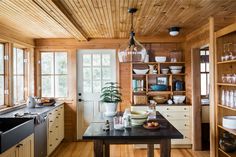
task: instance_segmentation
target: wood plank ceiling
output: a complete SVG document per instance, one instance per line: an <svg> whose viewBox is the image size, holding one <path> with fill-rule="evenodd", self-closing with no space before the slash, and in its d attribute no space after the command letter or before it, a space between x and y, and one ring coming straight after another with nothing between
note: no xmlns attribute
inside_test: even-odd
<svg viewBox="0 0 236 157"><path fill-rule="evenodd" d="M135 15L134 21L135 31L138 36L154 36L167 34L167 29L171 26L178 26L183 28L181 34L186 35L203 25L207 23L210 16L215 16L218 27L225 25L232 21L235 22L236 8L236 0L0 0L0 27L6 28L30 38L71 38L73 37L79 40L86 40L90 38L126 38L129 36L130 24L130 16L127 12L128 7L134 7L138 8L138 12Z"/></svg>

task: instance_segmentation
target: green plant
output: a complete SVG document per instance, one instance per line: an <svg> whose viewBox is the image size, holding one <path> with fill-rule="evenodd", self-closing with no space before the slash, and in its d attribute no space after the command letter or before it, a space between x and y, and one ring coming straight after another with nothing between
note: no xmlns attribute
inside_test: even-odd
<svg viewBox="0 0 236 157"><path fill-rule="evenodd" d="M102 87L101 93L102 93L100 97L102 102L111 103L117 103L122 101L121 98L121 93L119 91L120 87L118 83L116 82L107 82L103 88Z"/></svg>

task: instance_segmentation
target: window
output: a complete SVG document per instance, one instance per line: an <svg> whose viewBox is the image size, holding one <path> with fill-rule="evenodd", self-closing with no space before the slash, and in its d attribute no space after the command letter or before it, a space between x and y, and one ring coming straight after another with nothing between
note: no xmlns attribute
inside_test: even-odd
<svg viewBox="0 0 236 157"><path fill-rule="evenodd" d="M44 97L49 97L64 98L68 96L67 79L68 70L67 69L67 53L65 52L42 52L41 55L41 96Z"/></svg>
<svg viewBox="0 0 236 157"><path fill-rule="evenodd" d="M205 49L201 49L200 52L200 66L201 82L201 97L208 97L209 95L209 49L207 48Z"/></svg>
<svg viewBox="0 0 236 157"><path fill-rule="evenodd" d="M19 103L25 100L25 89L24 91L25 85L25 80L24 82L25 74L25 70L24 61L25 57L24 50L20 48L14 48L13 51L13 85L14 93L13 100L14 104Z"/></svg>
<svg viewBox="0 0 236 157"><path fill-rule="evenodd" d="M0 42L0 106L3 106L4 104L4 44L1 44Z"/></svg>

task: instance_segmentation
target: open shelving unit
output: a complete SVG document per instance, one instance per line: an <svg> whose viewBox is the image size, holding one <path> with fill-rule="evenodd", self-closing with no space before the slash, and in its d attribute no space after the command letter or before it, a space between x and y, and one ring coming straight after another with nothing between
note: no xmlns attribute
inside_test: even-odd
<svg viewBox="0 0 236 157"><path fill-rule="evenodd" d="M221 58L224 54L226 50L225 48L225 44L227 43L231 43L236 44L236 29L231 31L230 31L221 35L222 36L216 36L216 58L215 62L216 70L216 84L215 82L216 90L216 115L215 113L216 119L216 124L217 122L216 129L216 147L217 157L236 157L236 151L232 153L225 152L224 150L220 148L219 143L219 141L221 137L224 132L227 132L233 135L236 140L236 130L226 128L222 126L222 121L224 116L236 116L236 108L223 105L221 101L222 95L222 90L235 91L236 89L236 84L230 83L223 83L222 80L222 75L229 74L236 74L236 59L232 60L230 60L222 61Z"/></svg>
<svg viewBox="0 0 236 157"><path fill-rule="evenodd" d="M133 90L132 95L132 102L134 101L133 99L134 95L140 94L142 95L146 95L149 99L149 100L153 97L159 95L163 95L166 97L170 98L174 95L186 95L185 86L185 75L186 77L185 70L185 62L160 62L162 63L156 62L149 62L145 63L132 63L132 80L143 80L144 84L143 87L143 91L135 92ZM155 91L151 90L150 86L158 83L156 81L158 77L166 77L167 81L168 90L164 91ZM170 66L178 66L176 65L180 66L179 65L183 66L182 72L177 74L172 74L169 69L169 73L167 74L162 74L161 71L162 68L167 68ZM149 69L148 65L154 65L157 72L156 74L148 74L150 73L144 74L135 74L133 71L133 69ZM173 83L174 79L177 80L183 81L184 89L180 91L173 90Z"/></svg>

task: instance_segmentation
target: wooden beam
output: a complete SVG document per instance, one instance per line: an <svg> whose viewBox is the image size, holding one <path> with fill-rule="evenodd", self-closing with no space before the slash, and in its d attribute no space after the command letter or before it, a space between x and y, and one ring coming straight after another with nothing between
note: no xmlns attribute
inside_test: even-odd
<svg viewBox="0 0 236 157"><path fill-rule="evenodd" d="M216 107L217 104L215 104L216 94L215 83L216 69L215 64L216 60L215 43L214 22L214 18L210 16L209 21L209 42L209 61L210 67L209 65L210 71L210 109L210 157L215 157L216 155L216 119L215 115Z"/></svg>
<svg viewBox="0 0 236 157"><path fill-rule="evenodd" d="M216 38L223 36L232 32L236 31L236 23L234 23L226 27L224 27L224 28L217 31L216 34Z"/></svg>
<svg viewBox="0 0 236 157"><path fill-rule="evenodd" d="M49 0L34 0L35 3L51 17L64 28L75 37L75 39L79 40L80 41L87 41L88 39L87 35L84 32L81 28L72 17L59 1Z"/></svg>

